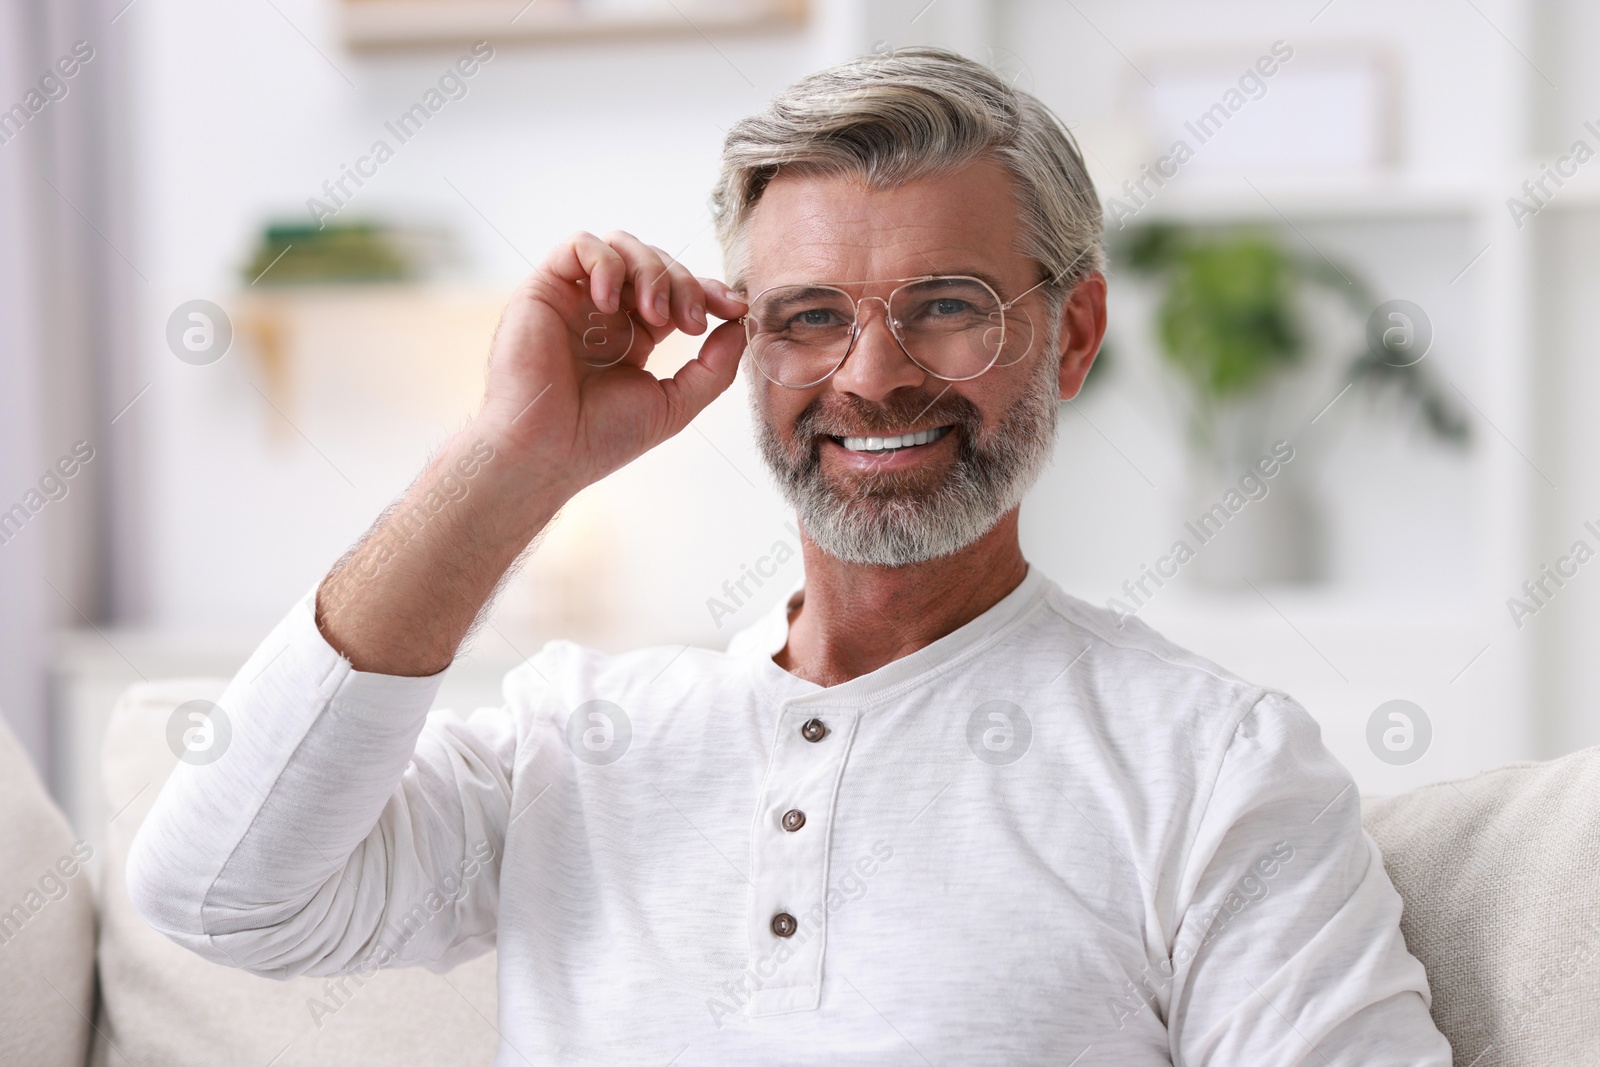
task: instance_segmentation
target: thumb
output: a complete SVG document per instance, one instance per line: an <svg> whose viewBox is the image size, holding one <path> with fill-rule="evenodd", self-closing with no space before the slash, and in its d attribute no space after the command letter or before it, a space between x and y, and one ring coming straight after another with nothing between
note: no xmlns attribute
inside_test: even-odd
<svg viewBox="0 0 1600 1067"><path fill-rule="evenodd" d="M736 321L727 321L718 326L705 340L696 359L687 363L670 379L661 383L673 412L669 434L678 433L713 400L733 383L746 340L743 325Z"/></svg>

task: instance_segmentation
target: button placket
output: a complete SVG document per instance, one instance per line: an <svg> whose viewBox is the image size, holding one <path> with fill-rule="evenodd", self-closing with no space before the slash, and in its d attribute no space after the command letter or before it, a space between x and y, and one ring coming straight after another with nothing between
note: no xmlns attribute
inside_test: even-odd
<svg viewBox="0 0 1600 1067"><path fill-rule="evenodd" d="M815 1009L819 1001L827 922L826 900L831 827L838 788L860 713L854 709L804 707L786 709L780 716L771 759L757 806L751 849L752 910L749 919L752 975L759 984L749 999L751 1016Z"/></svg>

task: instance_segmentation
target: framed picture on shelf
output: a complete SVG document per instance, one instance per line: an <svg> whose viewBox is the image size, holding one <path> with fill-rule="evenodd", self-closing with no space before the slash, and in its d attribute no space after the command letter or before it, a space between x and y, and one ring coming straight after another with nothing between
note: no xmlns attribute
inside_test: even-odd
<svg viewBox="0 0 1600 1067"><path fill-rule="evenodd" d="M1368 177L1399 166L1400 80L1397 64L1381 48L1355 43L1298 47L1283 39L1257 52L1202 49L1141 56L1138 60L1139 76L1126 78L1122 100L1147 135L1149 150L1165 153L1184 171L1217 175L1300 175Z"/></svg>

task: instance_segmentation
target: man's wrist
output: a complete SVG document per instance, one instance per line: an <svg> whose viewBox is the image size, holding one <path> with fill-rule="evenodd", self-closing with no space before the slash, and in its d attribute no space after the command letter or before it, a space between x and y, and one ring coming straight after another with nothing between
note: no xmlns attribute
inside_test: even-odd
<svg viewBox="0 0 1600 1067"><path fill-rule="evenodd" d="M541 502L547 504L552 515L569 500L589 484L581 475L576 476L569 461L553 455L534 441L534 435L515 425L506 425L502 420L480 412L467 427L454 437L446 449L463 456L487 457L478 460L493 477L492 482L497 486L516 487L519 503L526 504L531 511L539 511Z"/></svg>
<svg viewBox="0 0 1600 1067"><path fill-rule="evenodd" d="M463 486L455 490L472 505L463 510L475 513L491 500L494 522L514 525L514 535L530 541L559 510L587 484L572 478L569 466L528 445L524 438L480 416L446 443L425 477L442 480L453 477L461 480Z"/></svg>
<svg viewBox="0 0 1600 1067"><path fill-rule="evenodd" d="M428 675L447 666L469 626L508 568L573 494L551 464L509 447L488 426L475 421L446 441L420 477L332 570L318 589L316 620L324 638L360 670L399 675ZM398 621L403 633L387 632Z"/></svg>

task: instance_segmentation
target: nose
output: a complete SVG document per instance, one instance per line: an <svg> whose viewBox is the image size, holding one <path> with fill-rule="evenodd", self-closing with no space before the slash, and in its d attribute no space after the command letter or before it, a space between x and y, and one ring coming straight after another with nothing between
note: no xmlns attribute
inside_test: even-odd
<svg viewBox="0 0 1600 1067"><path fill-rule="evenodd" d="M887 302L877 297L868 297L858 302L855 339L845 361L831 378L831 387L837 391L849 393L879 404L897 389L918 386L926 382L927 374L911 360L890 328Z"/></svg>

